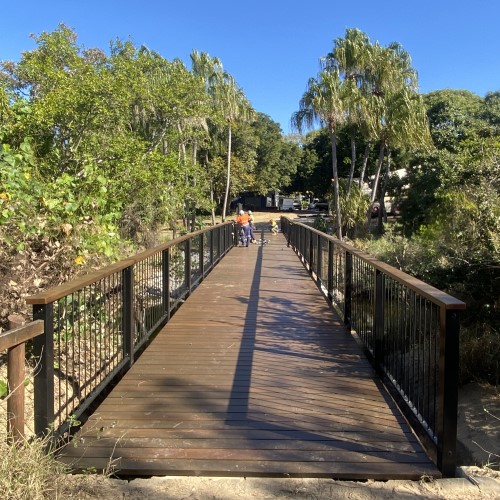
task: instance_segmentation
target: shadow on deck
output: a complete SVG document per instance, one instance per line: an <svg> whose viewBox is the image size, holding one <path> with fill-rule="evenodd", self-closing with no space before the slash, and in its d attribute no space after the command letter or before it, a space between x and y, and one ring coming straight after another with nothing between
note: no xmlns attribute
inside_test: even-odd
<svg viewBox="0 0 500 500"><path fill-rule="evenodd" d="M61 459L77 471L112 467L118 475L178 475L328 477L338 479L420 479L423 475L441 478L441 473L429 459L357 344L321 293L280 233L270 238L270 244L233 249L192 294L81 429L72 443L65 448Z"/></svg>

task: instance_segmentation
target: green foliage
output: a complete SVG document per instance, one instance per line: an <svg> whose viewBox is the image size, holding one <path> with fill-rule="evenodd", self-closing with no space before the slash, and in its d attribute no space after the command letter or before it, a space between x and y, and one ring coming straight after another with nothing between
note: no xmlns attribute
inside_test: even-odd
<svg viewBox="0 0 500 500"><path fill-rule="evenodd" d="M327 222L325 218L321 216L317 216L316 218L315 216L313 227L318 230L326 233L328 229L328 227Z"/></svg>
<svg viewBox="0 0 500 500"><path fill-rule="evenodd" d="M432 138L435 146L439 149L445 149L454 152L456 152L462 141L474 138L477 131L478 118L482 105L482 101L480 97L468 91L460 90L451 90L447 89L429 93L424 98L427 110Z"/></svg>
<svg viewBox="0 0 500 500"><path fill-rule="evenodd" d="M366 223L366 215L370 205L370 201L367 195L364 194L358 184L352 184L349 196L347 196L347 181L342 179L340 183L340 195L341 219L344 225L344 233L349 236L352 237L363 233Z"/></svg>
<svg viewBox="0 0 500 500"><path fill-rule="evenodd" d="M70 242L75 256L97 251L109 257L115 255L118 236L116 222L120 207L107 196L108 180L93 166L84 166L78 174L63 173L52 181L46 183L34 166L34 158L30 143L26 140L17 151L3 143L0 158L0 232L5 243L14 245L18 252L24 250L31 239L48 238Z"/></svg>
<svg viewBox="0 0 500 500"><path fill-rule="evenodd" d="M474 379L496 383L500 380L500 301L500 172L500 146L498 136L495 94L484 100L468 92L447 90L432 93L427 98L432 137L437 148L432 155L415 157L408 171L406 197L403 207L403 221L406 237L394 231L387 232L383 239L371 241L368 248L382 259L463 300L468 306L461 319L460 378L463 383Z"/></svg>
<svg viewBox="0 0 500 500"><path fill-rule="evenodd" d="M8 385L6 380L4 379L0 379L0 399L4 399L7 396L8 392Z"/></svg>
<svg viewBox="0 0 500 500"><path fill-rule="evenodd" d="M267 191L288 183L295 170L298 147L282 140L278 125L262 114L255 127L249 126L255 115L243 92L217 58L196 52L192 54L193 67L191 71L178 59L171 61L145 47L136 48L132 42L113 41L108 55L99 49L84 49L77 44L77 34L61 24L55 31L34 36L36 48L23 53L18 63L3 62L0 83L0 138L5 145L2 162L11 165L1 178L9 187L2 202L2 224L13 226L27 237L46 236L58 238L61 224L70 232L75 253L93 252L109 256L121 237L143 245L154 242L154 234L163 226L176 227L179 220L195 220L196 212L211 210L225 198L226 189ZM228 179L230 153L233 164L234 180ZM227 143L229 128L234 131L234 147Z"/></svg>
<svg viewBox="0 0 500 500"><path fill-rule="evenodd" d="M276 190L281 191L290 186L292 179L296 172L301 153L299 147L295 144L284 141L278 124L274 122L266 115L259 113L255 121L252 126L257 142L255 175L253 183L249 190L265 194L270 190Z"/></svg>

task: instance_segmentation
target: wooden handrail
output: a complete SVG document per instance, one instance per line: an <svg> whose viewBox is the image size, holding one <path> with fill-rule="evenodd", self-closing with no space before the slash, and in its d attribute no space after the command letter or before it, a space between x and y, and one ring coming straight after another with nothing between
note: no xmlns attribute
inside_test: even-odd
<svg viewBox="0 0 500 500"><path fill-rule="evenodd" d="M341 247L352 255L356 255L360 259L365 262L370 264L373 268L382 272L387 276L394 279L408 287L435 304L447 310L466 310L466 304L454 297L390 265L380 261L368 254L354 247L305 224L295 222L287 218L289 224L305 227L309 231L318 235L327 240L333 241L337 247Z"/></svg>
<svg viewBox="0 0 500 500"><path fill-rule="evenodd" d="M36 320L20 327L0 333L0 352L12 348L33 338L44 333L44 324L42 320Z"/></svg>
<svg viewBox="0 0 500 500"><path fill-rule="evenodd" d="M98 281L146 259L150 256L167 249L184 241L214 229L212 225L211 227L187 234L175 239L113 264L92 272L46 291L26 298L26 303L34 305L46 305ZM233 224L233 221L220 224L221 227Z"/></svg>
<svg viewBox="0 0 500 500"><path fill-rule="evenodd" d="M7 368L7 374L9 391L9 395L7 401L7 413L8 417L7 428L9 440L15 443L23 440L24 436L25 416L25 391L24 387L25 371L25 342L38 336L44 333L44 322L40 319L27 324L5 332L0 334L0 352L8 349Z"/></svg>

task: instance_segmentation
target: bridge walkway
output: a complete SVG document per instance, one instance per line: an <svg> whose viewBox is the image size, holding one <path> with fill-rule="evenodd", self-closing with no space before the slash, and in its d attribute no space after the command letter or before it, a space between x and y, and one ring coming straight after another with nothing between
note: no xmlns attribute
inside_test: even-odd
<svg viewBox="0 0 500 500"><path fill-rule="evenodd" d="M113 468L118 475L203 475L226 476L325 477L345 479L418 479L425 475L439 478L442 474L429 459L352 336L346 332L344 326L282 235L271 236L269 244L233 248L179 309L136 362L83 426L73 443L64 449L61 459L77 471Z"/></svg>

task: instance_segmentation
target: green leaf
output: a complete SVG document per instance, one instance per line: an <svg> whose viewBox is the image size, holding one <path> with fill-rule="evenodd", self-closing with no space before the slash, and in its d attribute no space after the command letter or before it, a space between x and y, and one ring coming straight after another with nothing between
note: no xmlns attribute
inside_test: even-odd
<svg viewBox="0 0 500 500"><path fill-rule="evenodd" d="M0 379L0 399L4 399L7 396L8 392L8 387L7 383L4 379Z"/></svg>

